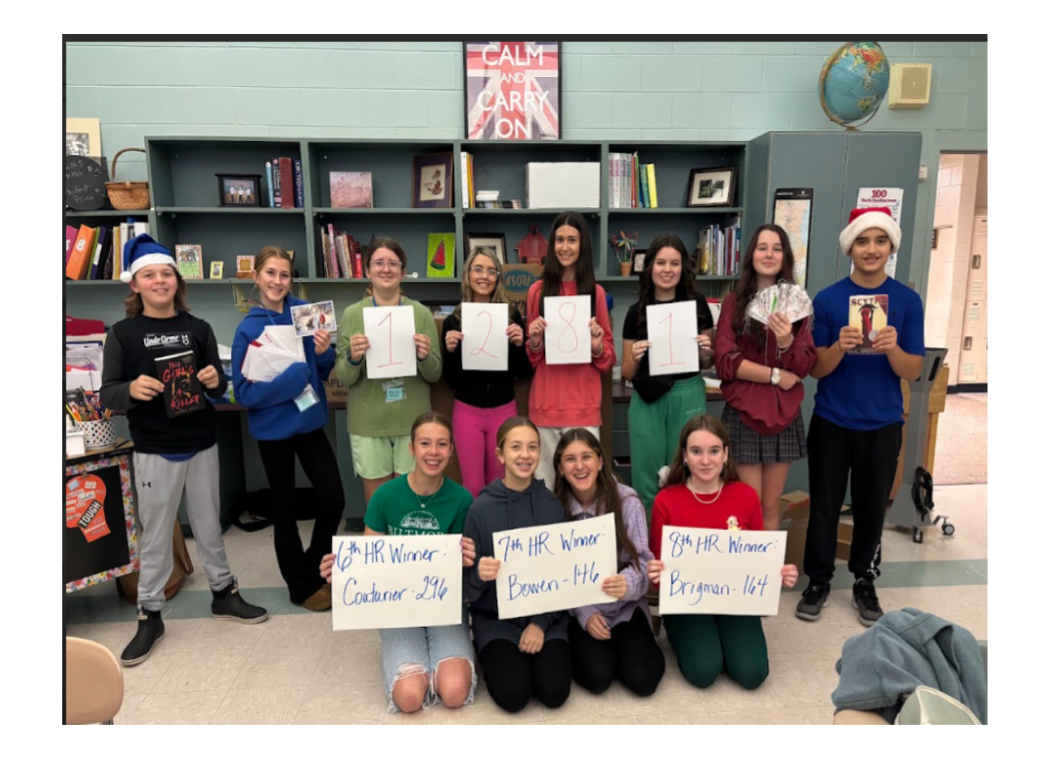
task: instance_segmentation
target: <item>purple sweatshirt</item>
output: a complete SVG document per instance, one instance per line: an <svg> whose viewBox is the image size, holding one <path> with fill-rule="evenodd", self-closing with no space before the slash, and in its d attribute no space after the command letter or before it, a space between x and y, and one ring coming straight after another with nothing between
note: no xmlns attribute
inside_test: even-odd
<svg viewBox="0 0 1056 768"><path fill-rule="evenodd" d="M637 564L630 562L631 555L622 548L618 554L618 561L629 563L619 572L627 579L627 591L623 599L616 602L576 608L571 611L584 629L591 615L599 612L610 627L630 620L636 608L640 606L647 619L651 614L646 595L648 588L647 565L651 558L644 508L635 491L620 482L619 487L624 523L629 537L637 550ZM596 504L585 509L572 496L570 512L575 521L596 517Z"/></svg>

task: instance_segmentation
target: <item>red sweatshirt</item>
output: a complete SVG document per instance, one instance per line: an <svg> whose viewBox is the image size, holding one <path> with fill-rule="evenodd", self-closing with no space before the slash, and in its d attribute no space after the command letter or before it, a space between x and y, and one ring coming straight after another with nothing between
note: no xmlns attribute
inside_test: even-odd
<svg viewBox="0 0 1056 768"><path fill-rule="evenodd" d="M736 296L730 293L723 301L716 333L715 352L717 377L722 380L721 388L726 402L740 413L742 422L760 434L770 435L779 433L795 420L804 396L804 388L801 382L786 391L769 383L760 383L737 379L737 371L745 359L768 367L787 370L803 379L808 375L817 357L809 319L799 321L798 326L793 325L793 340L789 349L783 353L779 351L775 334L767 329L765 347L760 348L754 340L733 328L733 320L736 309Z"/></svg>
<svg viewBox="0 0 1056 768"><path fill-rule="evenodd" d="M545 360L545 346L534 352L528 345L528 357L535 371L529 394L529 418L539 426L561 428L580 426L597 426L601 425L602 376L610 374L615 361L614 342L604 292L600 285L595 287L595 319L604 331L602 354L587 364L548 366ZM528 327L540 316L543 281L538 279L529 289L527 301ZM565 296L576 295L576 281L562 281L560 295ZM555 318L548 318L548 322L554 322Z"/></svg>
<svg viewBox="0 0 1056 768"><path fill-rule="evenodd" d="M734 482L723 485L717 500L709 504L701 503L685 484L663 487L654 500L650 532L650 548L655 558L660 560L662 531L664 525L731 530L761 531L764 527L759 497L751 486L741 482ZM699 495L709 502L713 497L709 495Z"/></svg>

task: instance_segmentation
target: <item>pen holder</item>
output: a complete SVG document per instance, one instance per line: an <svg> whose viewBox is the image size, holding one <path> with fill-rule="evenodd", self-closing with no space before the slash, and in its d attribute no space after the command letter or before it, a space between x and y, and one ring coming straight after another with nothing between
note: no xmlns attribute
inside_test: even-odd
<svg viewBox="0 0 1056 768"><path fill-rule="evenodd" d="M85 432L85 445L88 450L95 449L111 446L117 442L117 438L112 419L103 419L101 420L79 422L78 426Z"/></svg>

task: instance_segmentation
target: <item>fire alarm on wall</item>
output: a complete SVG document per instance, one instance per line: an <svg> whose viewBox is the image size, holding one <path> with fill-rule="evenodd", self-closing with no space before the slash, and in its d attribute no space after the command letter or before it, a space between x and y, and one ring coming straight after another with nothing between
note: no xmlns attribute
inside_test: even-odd
<svg viewBox="0 0 1056 768"><path fill-rule="evenodd" d="M920 109L926 106L930 100L930 85L932 64L928 63L918 64L892 64L888 100L890 109Z"/></svg>

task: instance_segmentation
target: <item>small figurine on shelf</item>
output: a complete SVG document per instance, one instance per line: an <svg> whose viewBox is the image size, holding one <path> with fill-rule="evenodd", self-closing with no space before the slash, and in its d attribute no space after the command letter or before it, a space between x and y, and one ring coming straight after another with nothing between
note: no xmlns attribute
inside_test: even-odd
<svg viewBox="0 0 1056 768"><path fill-rule="evenodd" d="M621 276L626 277L630 275L633 264L634 251L637 243L638 233L634 232L629 236L621 230L618 237L614 235L610 240L619 264L620 272Z"/></svg>
<svg viewBox="0 0 1056 768"><path fill-rule="evenodd" d="M536 264L543 265L548 245L548 240L539 233L537 225L530 225L529 230L529 234L518 243L515 247L520 262L526 264Z"/></svg>

